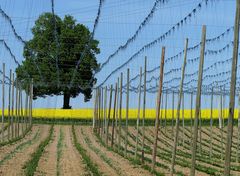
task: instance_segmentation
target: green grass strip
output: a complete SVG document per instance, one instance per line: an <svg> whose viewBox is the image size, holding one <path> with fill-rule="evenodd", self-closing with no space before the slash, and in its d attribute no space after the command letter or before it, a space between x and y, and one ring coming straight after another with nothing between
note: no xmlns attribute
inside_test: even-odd
<svg viewBox="0 0 240 176"><path fill-rule="evenodd" d="M76 148L82 157L82 158L84 162L87 166L86 169L90 172L91 172L93 176L100 176L102 175L99 170L96 164L95 165L87 154L87 151L78 143L75 131L74 125L72 125L72 129L73 139L74 144Z"/></svg>
<svg viewBox="0 0 240 176"><path fill-rule="evenodd" d="M62 149L63 145L64 135L61 127L60 129L60 135L58 140L57 149L57 176L61 175L60 174L60 159L62 156Z"/></svg>
<svg viewBox="0 0 240 176"><path fill-rule="evenodd" d="M30 160L26 162L23 168L24 170L25 168L25 175L28 176L33 176L35 171L36 171L36 169L38 165L38 163L44 151L44 148L47 146L53 135L53 131L54 131L53 125L52 125L49 131L49 135L48 136L45 140L41 142L37 149L32 155Z"/></svg>

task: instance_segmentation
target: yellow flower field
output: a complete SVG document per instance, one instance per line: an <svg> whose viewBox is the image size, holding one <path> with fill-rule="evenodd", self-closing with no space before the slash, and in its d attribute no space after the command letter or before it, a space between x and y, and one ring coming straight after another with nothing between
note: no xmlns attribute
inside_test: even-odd
<svg viewBox="0 0 240 176"><path fill-rule="evenodd" d="M76 119L91 119L93 116L93 109L73 109L69 110L57 109L33 109L33 117L36 118L55 118ZM156 115L155 109L147 109L146 112L146 119L153 119L157 116ZM210 117L210 109L204 109L201 111L201 115L203 119L209 119ZM137 109L130 109L129 112L129 119L136 119L137 115ZM191 115L191 111L189 110L184 110L184 115L185 119L190 119ZM214 108L213 113L213 118L215 118L215 119L219 117L219 110ZM167 119L171 119L172 117L172 111L173 110L169 109L166 111ZM225 109L223 114L224 118L228 118L228 109ZM126 115L126 111L124 108L122 111L122 118L124 119ZM165 109L164 111L163 109L161 113L163 118L165 118ZM238 114L238 110L236 110L235 113L235 118L237 118ZM9 111L5 110L5 114L7 117L8 112ZM176 116L176 110L174 110L174 119ZM180 113L180 118L182 118L182 110ZM139 117L142 117L142 110L141 111L141 116ZM193 117L195 112L193 110Z"/></svg>

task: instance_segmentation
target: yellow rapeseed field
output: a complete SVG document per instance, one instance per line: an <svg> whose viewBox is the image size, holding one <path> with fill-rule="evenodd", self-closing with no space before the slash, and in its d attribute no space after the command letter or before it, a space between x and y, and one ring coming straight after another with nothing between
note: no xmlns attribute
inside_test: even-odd
<svg viewBox="0 0 240 176"><path fill-rule="evenodd" d="M36 118L53 118L78 119L91 119L93 116L93 109L73 109L69 110L59 109L33 109L33 117ZM155 109L146 109L146 119L153 119L156 117L156 113ZM210 109L204 109L202 110L201 111L201 117L204 119L209 119L210 117ZM137 117L137 109L130 109L129 112L129 119L136 119ZM186 119L190 119L191 115L191 110L187 109L189 110L184 110L184 118ZM166 114L167 119L171 119L172 117L172 109L167 109ZM218 109L214 109L213 112L213 118L218 118L220 114ZM228 117L228 109L224 109L223 115L225 119L226 118ZM122 111L122 118L124 119L126 115L126 111L124 108ZM161 114L164 119L165 117L165 110L163 110L159 113ZM235 110L235 118L237 118L238 112L238 110ZM181 110L180 114L180 118L182 118L182 116L183 112ZM5 114L7 117L8 112L9 111L5 110ZM174 119L176 116L176 110L174 110ZM142 109L140 113L140 119L142 116ZM195 112L193 110L193 118Z"/></svg>

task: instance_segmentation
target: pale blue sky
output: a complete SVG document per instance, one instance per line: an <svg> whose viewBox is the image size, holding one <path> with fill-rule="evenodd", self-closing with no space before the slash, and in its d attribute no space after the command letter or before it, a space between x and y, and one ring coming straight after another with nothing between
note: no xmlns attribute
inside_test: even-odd
<svg viewBox="0 0 240 176"><path fill-rule="evenodd" d="M189 47L196 45L200 42L202 25L207 24L207 38L212 38L219 35L234 25L235 4L235 0L210 0L207 5L202 3L201 9L197 8L195 15L191 16L186 22L172 33L164 40L153 45L145 50L126 66L116 73L107 81L105 85L109 85L115 82L121 71L125 73L129 66L131 78L139 73L139 67L143 66L144 56L148 56L148 69L151 69L159 65L162 45L166 46L166 58L172 57L184 49L184 41L187 36L189 39ZM96 29L95 38L99 40L101 52L97 57L100 63L104 62L119 46L124 44L135 32L140 24L153 7L155 0L105 0L102 8L99 23ZM157 9L148 23L141 31L134 41L125 49L117 54L101 72L97 74L98 84L102 82L109 74L109 73L122 64L146 44L154 40L169 30L174 25L190 13L202 0L169 0L164 3L159 3ZM51 0L23 0L19 1L13 0L0 0L1 7L12 19L17 32L21 36L26 40L31 38L31 29L36 19L42 12L51 11ZM99 0L55 0L55 12L62 17L66 14L70 14L74 16L79 23L83 23L92 30L98 7ZM23 60L22 53L22 45L14 36L8 22L0 16L1 29L0 30L0 39L6 40L19 61ZM228 49L216 54L206 54L204 69L216 62L225 60L232 57L232 45ZM218 50L230 43L234 39L232 30L219 40L214 42L207 43L206 50ZM62 97L52 97L35 101L35 107L43 107L60 108L62 105ZM1 63L5 62L7 66L6 70L15 68L14 62L1 44L0 47L0 53ZM205 75L212 75L217 73L230 71L231 62L223 64L219 64L205 72ZM88 107L92 107L92 101L83 104L82 95L71 101L71 105L75 108ZM173 61L165 64L165 73L174 68L179 68L182 63L182 55ZM186 73L194 73L198 68L198 62L187 64ZM148 99L153 101L148 101L148 107L155 107L155 94L148 94ZM188 52L188 59L192 59L199 56L199 49ZM180 71L165 76L165 82L175 77L179 77ZM132 93L130 97L131 107L136 107L136 94ZM224 80L231 75L228 74L214 79L216 81ZM158 76L159 70L147 76L149 80L153 76ZM206 78L202 84L208 84L214 81L211 79ZM174 81L170 84L165 85L170 86L178 85L180 81ZM203 107L208 105L207 98L203 98ZM197 75L190 78L186 78L185 83L192 79L196 79ZM133 87L138 85L138 79L132 83ZM148 85L148 87L156 85L155 80ZM196 81L188 86L196 87Z"/></svg>

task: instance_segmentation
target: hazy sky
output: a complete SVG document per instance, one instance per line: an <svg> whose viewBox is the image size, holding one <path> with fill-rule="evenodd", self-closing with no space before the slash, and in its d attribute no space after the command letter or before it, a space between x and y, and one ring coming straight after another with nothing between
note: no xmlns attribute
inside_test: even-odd
<svg viewBox="0 0 240 176"><path fill-rule="evenodd" d="M159 65L162 46L166 46L166 59L174 56L184 49L184 42L185 38L189 37L189 47L194 46L200 42L201 36L201 29L203 24L207 25L207 39L214 38L233 26L234 22L235 8L235 0L209 0L207 4L203 1L199 0L165 0L165 3L159 2L152 16L147 24L142 27L135 40L129 44L127 48L119 51L117 55L111 59L109 63L97 75L99 85L111 72L130 58L146 44L160 37L195 9L197 11L181 25L168 35L161 41L153 44L138 55L128 64L120 70L113 74L104 86L114 84L121 72L126 73L127 68L130 68L130 77L133 77L139 73L139 67L144 65L144 56L148 56L148 68L149 70ZM104 0L98 25L96 29L95 38L100 41L100 46L101 52L97 57L99 63L103 63L119 46L125 44L128 39L133 36L135 32L144 19L150 12L154 4L155 0ZM11 17L17 33L24 39L28 40L32 37L31 32L31 28L39 15L44 12L51 11L51 0L23 0L19 1L13 0L1 0L0 3L2 9ZM217 62L223 62L205 71L204 75L213 75L219 73L230 71L231 62L224 61L232 57L232 49L233 31L231 30L218 40L206 44L206 50L215 51L220 50L221 52L206 54L204 67L205 69ZM92 31L97 12L99 0L55 0L55 12L62 17L67 14L73 15L77 20L77 22L85 24ZM1 25L0 32L0 39L4 39L8 44L19 61L23 60L22 53L23 45L15 38L8 22L0 15L0 21ZM62 97L50 97L52 98L40 99L34 103L35 107L43 107L60 108L62 105ZM7 66L6 70L9 71L10 68L14 69L16 66L9 54L4 47L0 44L0 53L1 63L5 62ZM172 70L181 67L183 56L180 56L165 64L165 74ZM71 105L75 108L92 107L92 102L83 103L82 95L71 101ZM231 74L225 74L216 78L208 78L204 79L203 84L207 84L228 78ZM198 61L187 64L186 73L189 74L196 72L198 68ZM173 71L164 77L164 81L168 81L175 77L179 77L181 72L177 71ZM200 50L197 48L188 52L188 59L193 59L199 56ZM155 107L155 94L148 94L148 99L153 101L148 101L148 107ZM130 106L135 108L137 94L131 92L130 99ZM167 87L178 85L180 81L177 80L165 85ZM148 75L148 81L153 76L158 76L160 71L156 71ZM208 105L209 102L207 97L203 97L203 107ZM197 74L194 76L186 78L185 83L197 78ZM193 81L187 87L195 87L197 83ZM131 83L133 87L138 85L138 79ZM156 86L156 81L152 81L148 86ZM229 49L219 50L228 44L229 44ZM202 1L201 8L197 7ZM186 107L190 106L187 100ZM184 97L189 100L189 96Z"/></svg>

